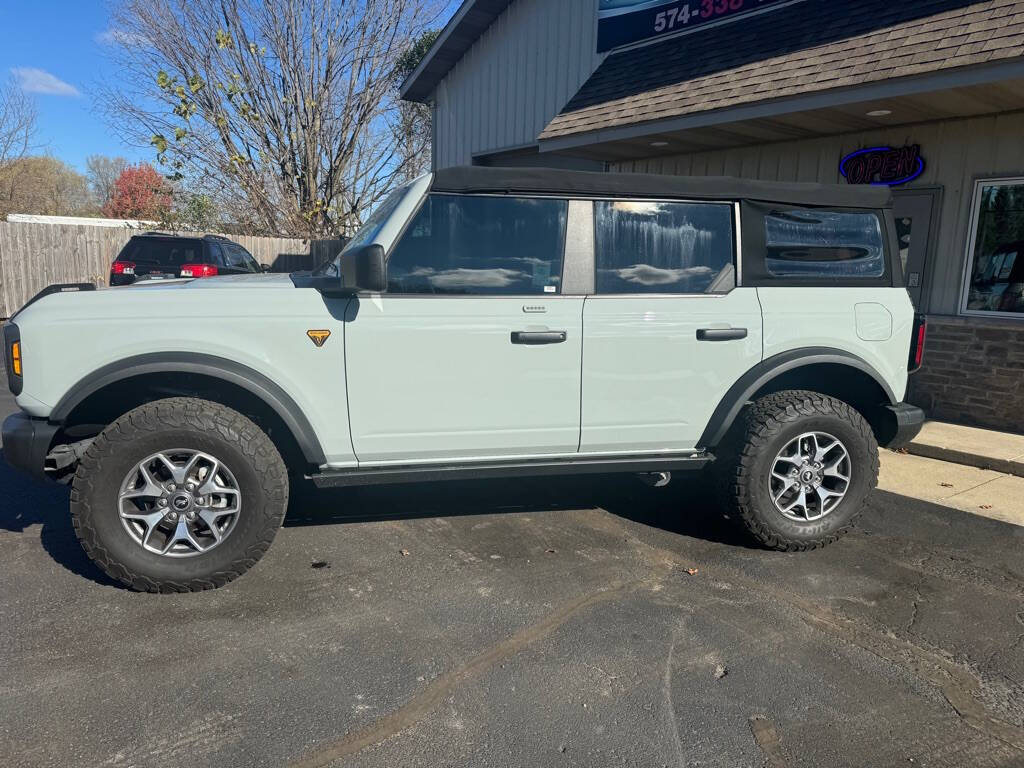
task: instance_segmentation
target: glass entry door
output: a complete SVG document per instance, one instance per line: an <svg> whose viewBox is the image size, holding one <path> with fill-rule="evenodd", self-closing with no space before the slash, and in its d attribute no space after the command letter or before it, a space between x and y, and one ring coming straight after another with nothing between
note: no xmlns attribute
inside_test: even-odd
<svg viewBox="0 0 1024 768"><path fill-rule="evenodd" d="M933 217L937 210L939 190L910 190L895 193L894 213L905 282L916 310L926 311L925 275L927 261L933 249L932 236Z"/></svg>

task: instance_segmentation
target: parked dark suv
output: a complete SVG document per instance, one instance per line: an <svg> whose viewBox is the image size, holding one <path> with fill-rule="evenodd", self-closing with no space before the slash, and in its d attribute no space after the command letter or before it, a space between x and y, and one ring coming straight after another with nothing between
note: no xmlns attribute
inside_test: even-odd
<svg viewBox="0 0 1024 768"><path fill-rule="evenodd" d="M132 237L112 264L110 276L110 286L130 285L140 278L155 279L168 279L180 277L201 278L229 274L259 273L265 270L244 247L224 237L209 235L201 237L172 235L157 233L145 233Z"/></svg>

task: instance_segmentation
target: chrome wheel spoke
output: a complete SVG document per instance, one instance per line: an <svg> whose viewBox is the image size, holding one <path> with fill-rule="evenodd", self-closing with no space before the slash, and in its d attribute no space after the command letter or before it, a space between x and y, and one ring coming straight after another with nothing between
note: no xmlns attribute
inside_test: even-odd
<svg viewBox="0 0 1024 768"><path fill-rule="evenodd" d="M845 482L849 482L850 477L841 470L842 465L848 457L844 453L843 455L826 465L823 472L824 476L838 479Z"/></svg>
<svg viewBox="0 0 1024 768"><path fill-rule="evenodd" d="M793 481L786 478L785 483L780 491L774 495L774 500L777 505L784 496L796 486L799 484L795 481Z"/></svg>
<svg viewBox="0 0 1024 768"><path fill-rule="evenodd" d="M222 517L226 514L230 514L230 512L222 512L215 510L201 510L198 514L199 518L204 522L214 538L216 542L220 541L222 537L218 523L218 518Z"/></svg>
<svg viewBox="0 0 1024 768"><path fill-rule="evenodd" d="M199 474L199 469L201 462L209 459L203 454L196 453L192 458L188 460L181 472L181 481L175 481L181 484L185 484L192 480L193 472L195 475L195 481L198 486L200 481ZM214 461L215 466L219 463Z"/></svg>
<svg viewBox="0 0 1024 768"><path fill-rule="evenodd" d="M801 487L799 494L785 507L783 509L784 512L789 512L798 507L802 507L806 513L807 507L806 491Z"/></svg>
<svg viewBox="0 0 1024 768"><path fill-rule="evenodd" d="M186 521L182 516L178 520L174 530L167 540L161 554L166 554L171 551L176 544L181 543L185 543L191 545L198 551L202 551L202 547L193 537Z"/></svg>
<svg viewBox="0 0 1024 768"><path fill-rule="evenodd" d="M814 438L815 450L814 461L819 462L824 462L827 454L840 445L839 441L833 438L824 443L819 439L819 435L815 433ZM830 438L830 436L820 435L820 437Z"/></svg>
<svg viewBox="0 0 1024 768"><path fill-rule="evenodd" d="M148 498L159 498L163 493L163 488L154 479L152 475L145 466L139 466L136 474L142 478L143 484L142 488L137 487L133 484L131 490L123 491L120 495L121 499ZM138 481L136 476L133 480Z"/></svg>
<svg viewBox="0 0 1024 768"><path fill-rule="evenodd" d="M160 462L175 484L180 485L184 484L185 480L185 473L184 469L174 462L167 456L163 452L153 457L155 461Z"/></svg>
<svg viewBox="0 0 1024 768"><path fill-rule="evenodd" d="M234 494L234 489L222 485L217 482L215 473L211 471L204 479L197 492L202 495Z"/></svg>
<svg viewBox="0 0 1024 768"><path fill-rule="evenodd" d="M798 467L804 463L804 458L798 451L794 456L785 456L780 454L776 459L776 462L786 462Z"/></svg>
<svg viewBox="0 0 1024 768"><path fill-rule="evenodd" d="M830 499L837 498L842 498L846 494L843 492L832 491L820 485L816 490L818 496L824 509L826 504Z"/></svg>
<svg viewBox="0 0 1024 768"><path fill-rule="evenodd" d="M154 532L158 530L157 526L164 516L162 516L148 527L145 533L142 537L141 542L142 546L147 549L152 549L150 542Z"/></svg>
<svg viewBox="0 0 1024 768"><path fill-rule="evenodd" d="M128 520L135 520L145 523L148 527L152 527L156 525L163 519L166 514L164 510L150 510L152 511L121 512L121 518Z"/></svg>

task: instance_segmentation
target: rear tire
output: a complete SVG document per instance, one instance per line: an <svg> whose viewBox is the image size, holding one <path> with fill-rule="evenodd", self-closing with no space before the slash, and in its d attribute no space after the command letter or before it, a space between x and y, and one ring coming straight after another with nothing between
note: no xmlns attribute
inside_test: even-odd
<svg viewBox="0 0 1024 768"><path fill-rule="evenodd" d="M220 404L192 398L172 398L145 404L120 417L95 438L78 467L72 484L71 510L74 529L88 556L107 574L135 590L153 592L188 592L216 588L234 580L256 563L270 545L284 519L289 490L287 470L281 456L267 435L247 417Z"/></svg>
<svg viewBox="0 0 1024 768"><path fill-rule="evenodd" d="M805 551L828 545L847 533L861 512L864 499L877 485L879 466L878 447L871 428L861 414L847 403L819 393L791 390L771 394L749 405L720 455L720 475L728 508L736 512L749 533L765 547L782 551Z"/></svg>

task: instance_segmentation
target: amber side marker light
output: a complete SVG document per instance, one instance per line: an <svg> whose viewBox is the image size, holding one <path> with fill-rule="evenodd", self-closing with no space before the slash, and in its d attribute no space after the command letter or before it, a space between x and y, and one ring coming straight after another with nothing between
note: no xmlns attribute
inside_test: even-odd
<svg viewBox="0 0 1024 768"><path fill-rule="evenodd" d="M14 374L18 376L22 376L22 362L20 345L20 341L15 341L12 345L11 349L12 361L12 369Z"/></svg>

